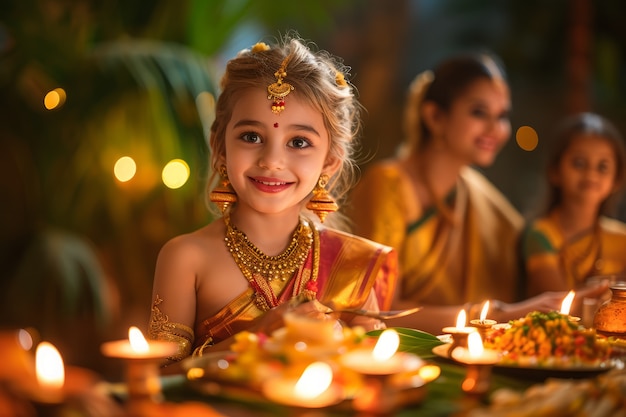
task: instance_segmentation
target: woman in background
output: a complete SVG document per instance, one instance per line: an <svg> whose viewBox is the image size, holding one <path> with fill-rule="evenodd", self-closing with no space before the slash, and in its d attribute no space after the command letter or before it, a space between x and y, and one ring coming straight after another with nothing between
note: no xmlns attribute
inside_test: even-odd
<svg viewBox="0 0 626 417"><path fill-rule="evenodd" d="M510 137L510 95L504 71L495 58L486 54L455 56L441 63L433 72L427 71L419 75L411 85L405 112L406 139L397 158L376 163L367 170L353 193L350 216L354 221L355 233L392 247L399 251L400 276L394 301L394 308L406 308L421 305L425 310L415 315L388 321L388 325L410 327L438 333L442 326L454 324L460 309L465 308L470 318L477 316L484 301L491 300L490 318L504 321L520 317L532 310L548 311L558 309L566 293L545 293L533 299L518 302L519 264L517 253L518 239L523 226L523 218L500 192L472 166L488 167Z"/></svg>

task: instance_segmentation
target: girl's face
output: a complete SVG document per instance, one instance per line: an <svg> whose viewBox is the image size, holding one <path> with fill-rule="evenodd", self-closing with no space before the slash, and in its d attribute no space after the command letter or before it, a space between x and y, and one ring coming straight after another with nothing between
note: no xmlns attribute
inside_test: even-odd
<svg viewBox="0 0 626 417"><path fill-rule="evenodd" d="M238 196L237 211L250 210L267 214L277 214L287 212L298 213L316 184L321 173L325 173L332 177L338 164L326 164L329 151L329 136L321 113L300 98L297 91L293 91L285 100L285 108L279 115L272 113L271 108L272 101L267 99L267 92L261 88L250 88L242 93L234 105L232 116L227 126L225 135L226 165L229 179Z"/></svg>
<svg viewBox="0 0 626 417"><path fill-rule="evenodd" d="M602 137L594 134L579 134L573 138L569 146L563 154L552 180L554 184L561 188L562 196L564 201L578 201L587 203L600 204L611 194L614 188L617 169L617 163L614 151L609 141Z"/></svg>
<svg viewBox="0 0 626 417"><path fill-rule="evenodd" d="M445 113L441 119L440 132L438 136L446 150L466 164L474 164L484 167L491 165L498 153L510 137L511 127L509 118L510 104L510 97L508 88L504 82L499 80L479 79L468 86L467 90L452 102L449 112Z"/></svg>

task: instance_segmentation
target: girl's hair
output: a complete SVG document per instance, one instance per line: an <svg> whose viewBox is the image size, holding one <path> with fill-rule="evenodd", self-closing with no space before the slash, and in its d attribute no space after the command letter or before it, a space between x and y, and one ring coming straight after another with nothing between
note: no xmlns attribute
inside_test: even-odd
<svg viewBox="0 0 626 417"><path fill-rule="evenodd" d="M419 74L410 85L406 101L404 118L405 140L400 150L401 155L406 155L423 147L431 138L431 133L421 119L421 106L426 101L433 102L444 111L448 111L455 99L464 94L468 87L479 79L498 80L506 82L506 74L503 66L496 57L487 53L477 53L473 54L464 54L452 57L444 61L436 67L434 71L427 70Z"/></svg>
<svg viewBox="0 0 626 417"><path fill-rule="evenodd" d="M296 95L322 114L325 126L328 131L330 140L330 156L342 161L341 167L330 181L327 189L338 202L344 198L353 184L356 165L353 158L357 138L361 128L361 106L356 97L356 89L346 80L349 69L342 64L339 58L321 50L314 50L312 44L307 44L295 33L290 33L271 47L262 42L242 51L227 63L226 69L221 81L221 93L217 101L215 119L211 127L210 142L212 171L208 180L209 190L214 185L219 167L225 156L225 135L226 127L231 118L235 102L246 89L253 88L266 89L268 85L276 82L275 73L283 62L287 61L285 82L293 86L294 90L286 100ZM268 114L271 110L271 100L268 100Z"/></svg>
<svg viewBox="0 0 626 417"><path fill-rule="evenodd" d="M610 144L614 152L616 163L616 172L614 180L617 187L601 205L599 214L611 214L615 209L618 192L626 178L626 154L624 142L622 136L616 127L607 119L595 113L579 113L567 117L557 125L554 137L555 141L547 165L548 178L550 173L557 169L565 153L575 139L581 135L593 135L602 137ZM549 181L548 201L546 212L548 212L560 204L562 200L561 188Z"/></svg>

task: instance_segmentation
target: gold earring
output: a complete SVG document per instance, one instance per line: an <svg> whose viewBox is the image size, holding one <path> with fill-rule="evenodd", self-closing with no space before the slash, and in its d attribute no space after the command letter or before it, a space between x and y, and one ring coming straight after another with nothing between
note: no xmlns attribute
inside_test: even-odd
<svg viewBox="0 0 626 417"><path fill-rule="evenodd" d="M327 215L338 210L338 206L332 198L325 188L329 179L328 175L322 173L313 191L313 195L305 207L314 212L319 217L321 222L323 223Z"/></svg>
<svg viewBox="0 0 626 417"><path fill-rule="evenodd" d="M219 169L220 177L220 181L218 185L212 190L209 197L211 202L215 203L223 214L227 209L230 205L237 202L237 195L230 182L227 175L226 167L223 164Z"/></svg>

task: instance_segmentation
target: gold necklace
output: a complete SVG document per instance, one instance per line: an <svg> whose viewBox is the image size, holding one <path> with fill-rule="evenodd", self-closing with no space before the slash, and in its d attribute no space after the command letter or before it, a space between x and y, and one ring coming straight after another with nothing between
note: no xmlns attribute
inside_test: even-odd
<svg viewBox="0 0 626 417"><path fill-rule="evenodd" d="M285 251L275 256L266 255L249 240L247 236L230 223L230 214L225 214L224 219L226 226L226 234L225 239L226 245L235 262L248 281L253 282L256 275L269 282L278 279L284 282L294 274L304 263L312 246L313 238L311 228L301 220L293 233L290 244Z"/></svg>

